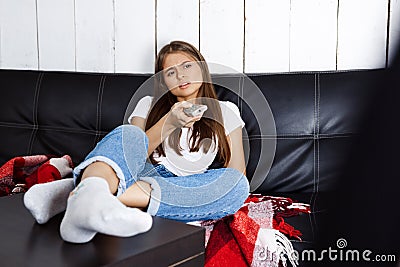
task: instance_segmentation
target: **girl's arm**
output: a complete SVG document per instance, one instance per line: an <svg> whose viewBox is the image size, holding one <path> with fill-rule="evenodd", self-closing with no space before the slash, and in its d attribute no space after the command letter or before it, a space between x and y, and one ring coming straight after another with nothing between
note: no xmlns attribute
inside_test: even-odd
<svg viewBox="0 0 400 267"><path fill-rule="evenodd" d="M234 168L246 175L246 169L244 156L244 152L242 138L242 131L241 127L239 127L234 130L227 136L231 151L231 158L229 163L227 167L230 168Z"/></svg>
<svg viewBox="0 0 400 267"><path fill-rule="evenodd" d="M166 122L166 121L168 114L167 114L161 118L158 122L149 129L146 132L149 142L148 147L148 155L150 155L165 139L168 135L172 133L175 128L171 124L167 123ZM140 127L144 132L145 128L145 119L140 117L133 117L130 124Z"/></svg>
<svg viewBox="0 0 400 267"><path fill-rule="evenodd" d="M193 123L202 117L189 117L183 113L183 108L192 106L187 102L178 102L172 107L170 112L165 115L155 124L145 132L149 140L148 151L149 156L176 128L186 127L190 127ZM145 128L145 119L140 117L132 117L131 124L140 127L144 132Z"/></svg>

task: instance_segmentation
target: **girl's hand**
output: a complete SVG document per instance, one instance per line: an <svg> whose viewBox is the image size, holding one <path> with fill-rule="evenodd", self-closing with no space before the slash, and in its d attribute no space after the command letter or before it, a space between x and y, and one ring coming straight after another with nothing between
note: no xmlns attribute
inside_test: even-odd
<svg viewBox="0 0 400 267"><path fill-rule="evenodd" d="M175 128L180 128L185 127L189 128L197 121L201 119L201 115L199 116L193 117L186 115L183 111L184 108L188 108L192 106L191 102L183 101L182 102L178 102L173 105L168 115L167 122Z"/></svg>

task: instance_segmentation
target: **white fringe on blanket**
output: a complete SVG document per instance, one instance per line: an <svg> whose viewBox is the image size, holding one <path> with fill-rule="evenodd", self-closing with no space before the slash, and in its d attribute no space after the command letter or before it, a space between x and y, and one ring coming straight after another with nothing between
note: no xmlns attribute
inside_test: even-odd
<svg viewBox="0 0 400 267"><path fill-rule="evenodd" d="M294 254L294 249L291 243L287 237L282 233L277 230L273 229L262 228L259 231L255 245L253 255L252 267L274 267L278 266L280 261L281 261L284 267L288 266L286 265L287 261L289 261L293 267L298 266L297 260L293 258Z"/></svg>
<svg viewBox="0 0 400 267"><path fill-rule="evenodd" d="M251 202L247 204L249 209L248 215L260 225L260 227L255 244L251 266L256 267L266 266L267 267L274 267L278 266L280 261L282 262L284 267L286 267L287 259L294 267L298 265L293 259L294 249L289 239L282 233L279 230L273 229L272 222L273 210L271 201L264 201L266 202L254 203Z"/></svg>

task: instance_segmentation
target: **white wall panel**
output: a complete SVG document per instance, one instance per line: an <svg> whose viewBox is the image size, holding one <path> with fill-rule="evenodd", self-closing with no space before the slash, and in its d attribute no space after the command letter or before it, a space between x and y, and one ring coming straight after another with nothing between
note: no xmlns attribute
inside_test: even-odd
<svg viewBox="0 0 400 267"><path fill-rule="evenodd" d="M388 7L388 0L339 0L338 33L338 52L337 59L338 69L368 69L385 67L386 63L386 46Z"/></svg>
<svg viewBox="0 0 400 267"><path fill-rule="evenodd" d="M290 25L290 71L307 71L336 70L336 51L337 29L337 0L327 0L323 1L317 0L291 0Z"/></svg>
<svg viewBox="0 0 400 267"><path fill-rule="evenodd" d="M390 7L390 22L389 27L390 25L389 32L389 47L388 64L391 65L395 55L400 52L400 19L400 0L391 0Z"/></svg>
<svg viewBox="0 0 400 267"><path fill-rule="evenodd" d="M115 1L115 71L118 73L154 73L155 49L155 0L139 1L123 0Z"/></svg>
<svg viewBox="0 0 400 267"><path fill-rule="evenodd" d="M207 61L209 62L221 64L240 72L243 72L243 56L244 34L244 0L221 0L217 1L209 0L200 0L200 50Z"/></svg>
<svg viewBox="0 0 400 267"><path fill-rule="evenodd" d="M58 70L75 71L75 31L74 8L74 0L59 0L55 1L51 0L38 0L37 3L38 29L38 43L40 59L39 62L39 70Z"/></svg>
<svg viewBox="0 0 400 267"><path fill-rule="evenodd" d="M50 0L0 0L0 69L30 69L104 72L152 73L156 51L171 40L178 39L187 41L199 48L208 61L226 65L236 70L251 73L323 70L371 69L384 67L390 63L397 48L400 44L400 0L215 0L150 0L146 1L118 0L59 0L55 2Z"/></svg>
<svg viewBox="0 0 400 267"><path fill-rule="evenodd" d="M113 0L86 0L84 1L75 1L76 38L76 71L101 72L114 72L114 11Z"/></svg>
<svg viewBox="0 0 400 267"><path fill-rule="evenodd" d="M0 25L1 29L0 38L0 67L4 69L38 69L37 29L36 16L36 1L28 0L11 1L9 0L0 0Z"/></svg>
<svg viewBox="0 0 400 267"><path fill-rule="evenodd" d="M198 48L199 48L199 0L157 0L157 52L166 44L174 40L180 40L188 42Z"/></svg>
<svg viewBox="0 0 400 267"><path fill-rule="evenodd" d="M279 72L289 72L289 36L290 0L283 0L279 1L271 0L252 0L250 1L245 1L245 63L244 69L246 73Z"/></svg>

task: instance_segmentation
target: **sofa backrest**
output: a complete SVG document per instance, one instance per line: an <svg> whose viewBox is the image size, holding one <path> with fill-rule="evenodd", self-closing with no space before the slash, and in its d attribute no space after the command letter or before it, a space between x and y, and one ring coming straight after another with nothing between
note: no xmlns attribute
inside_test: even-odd
<svg viewBox="0 0 400 267"><path fill-rule="evenodd" d="M247 169L248 178L252 179L256 168L268 168L264 172L263 183L258 186L256 192L305 192L328 191L332 188L345 163L351 145L358 132L358 127L363 118L364 110L369 106L374 88L373 84L384 74L385 70L370 70L366 71L288 73L276 74L258 74L248 75L268 102L273 115L276 128L275 136L266 135L260 130L263 126L256 120L249 103L242 100L257 92L248 89L248 83L242 76L232 75L216 75L214 79L216 83L229 84L238 89L234 93L220 86L216 86L220 99L232 101L238 105L246 125L244 138L249 145L246 153L248 158ZM15 156L43 154L62 155L67 154L71 156L76 166L106 133L124 122L129 104L136 91L151 75L105 74L12 70L0 70L0 97L2 101L0 108L0 165ZM262 161L260 145L264 140L276 140L276 148L273 158L265 159L273 164Z"/></svg>

